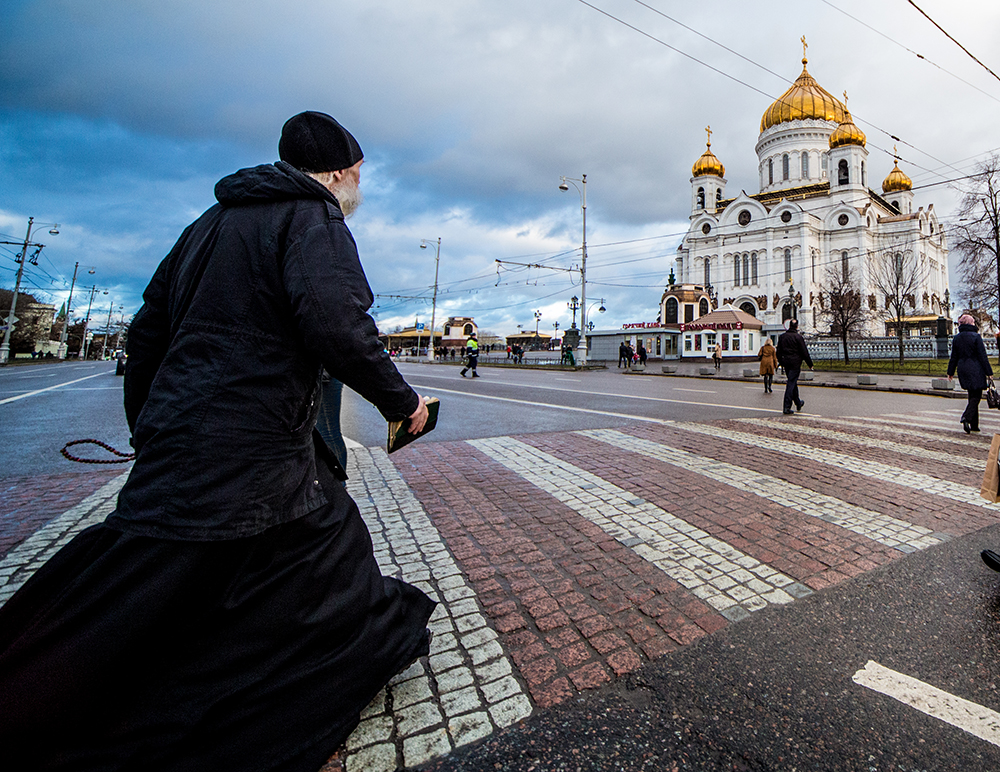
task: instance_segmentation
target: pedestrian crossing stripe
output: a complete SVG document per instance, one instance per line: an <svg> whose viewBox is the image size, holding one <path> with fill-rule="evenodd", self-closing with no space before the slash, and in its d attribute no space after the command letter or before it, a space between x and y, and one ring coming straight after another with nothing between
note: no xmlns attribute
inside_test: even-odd
<svg viewBox="0 0 1000 772"><path fill-rule="evenodd" d="M778 571L653 504L581 468L511 437L498 437L482 440L471 440L467 443L555 498L655 565L680 584L728 618L735 621L770 604L783 604L812 593L810 589Z"/></svg>
<svg viewBox="0 0 1000 772"><path fill-rule="evenodd" d="M947 539L948 535L936 534L924 527L912 524L760 472L695 454L660 443L632 436L616 430L582 430L577 434L699 474L707 478L843 528L884 545L907 553L926 548Z"/></svg>

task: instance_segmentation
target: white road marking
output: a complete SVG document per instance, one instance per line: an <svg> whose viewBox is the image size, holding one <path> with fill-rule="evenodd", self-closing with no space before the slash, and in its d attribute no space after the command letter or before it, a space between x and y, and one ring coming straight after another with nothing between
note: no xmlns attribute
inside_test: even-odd
<svg viewBox="0 0 1000 772"><path fill-rule="evenodd" d="M342 436L343 441L348 449L354 449L363 448L364 446L360 443L352 439L345 436Z"/></svg>
<svg viewBox="0 0 1000 772"><path fill-rule="evenodd" d="M930 716L950 724L994 745L1000 746L1000 713L946 692L910 676L899 673L870 660L863 669L857 671L851 680L860 685L893 698Z"/></svg>
<svg viewBox="0 0 1000 772"><path fill-rule="evenodd" d="M476 398L510 402L518 404L537 406L560 410L604 415L627 419L661 424L673 422L669 420L593 409L582 408L487 395L471 392L448 389L421 384L410 381L410 385L415 388ZM758 408L747 406L645 397L634 397L630 395L620 395L599 393L595 396L607 396L646 400L677 404L743 410L770 413L780 412L779 408ZM571 391L575 393L585 393L593 396L594 392L585 392L569 389L555 389L561 391Z"/></svg>
<svg viewBox="0 0 1000 772"><path fill-rule="evenodd" d="M715 390L690 389L684 388L676 387L671 390L676 391L695 393L714 394L719 393Z"/></svg>
<svg viewBox="0 0 1000 772"><path fill-rule="evenodd" d="M110 374L104 372L80 378L60 384L11 397L0 400L0 405L28 397L34 396L51 390L60 388L92 378Z"/></svg>

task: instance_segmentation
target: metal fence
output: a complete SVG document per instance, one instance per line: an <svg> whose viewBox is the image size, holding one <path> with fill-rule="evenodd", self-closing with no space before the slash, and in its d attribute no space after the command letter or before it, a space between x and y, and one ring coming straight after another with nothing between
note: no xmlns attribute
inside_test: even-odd
<svg viewBox="0 0 1000 772"><path fill-rule="evenodd" d="M851 359L866 360L899 359L899 345L897 337L878 337L848 341L848 353ZM952 338L940 339L929 337L903 338L904 359L923 359L946 358L950 356ZM840 340L827 338L818 338L807 341L811 357L820 360L843 360L843 345ZM997 356L997 342L993 336L984 336L983 339L988 356Z"/></svg>

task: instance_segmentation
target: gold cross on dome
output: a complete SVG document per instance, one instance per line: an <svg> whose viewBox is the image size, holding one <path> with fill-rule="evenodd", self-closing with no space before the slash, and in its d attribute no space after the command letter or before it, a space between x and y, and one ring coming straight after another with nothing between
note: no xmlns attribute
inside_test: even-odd
<svg viewBox="0 0 1000 772"><path fill-rule="evenodd" d="M804 34L800 39L803 46L803 59L806 59L807 55L807 51L808 45Z"/></svg>
<svg viewBox="0 0 1000 772"><path fill-rule="evenodd" d="M712 131L709 124L709 126L706 126L705 130L707 134L707 144L710 148L711 142L711 137Z"/></svg>
<svg viewBox="0 0 1000 772"><path fill-rule="evenodd" d="M843 93L845 106L847 105L848 99L848 93L846 89L845 89Z"/></svg>

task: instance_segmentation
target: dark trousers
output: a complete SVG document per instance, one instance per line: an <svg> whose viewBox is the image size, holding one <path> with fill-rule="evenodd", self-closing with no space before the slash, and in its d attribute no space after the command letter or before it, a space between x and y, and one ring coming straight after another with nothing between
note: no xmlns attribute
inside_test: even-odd
<svg viewBox="0 0 1000 772"><path fill-rule="evenodd" d="M771 392L772 388L773 380L773 374L766 374L763 376L764 380L764 384L765 392Z"/></svg>
<svg viewBox="0 0 1000 772"><path fill-rule="evenodd" d="M983 393L983 389L968 389L968 403L961 419L963 423L968 422L972 430L979 431L979 405Z"/></svg>
<svg viewBox="0 0 1000 772"><path fill-rule="evenodd" d="M785 371L787 379L783 401L783 411L790 411L793 405L798 406L803 403L799 396L797 381L800 373L801 367L796 367L792 368L786 367Z"/></svg>
<svg viewBox="0 0 1000 772"><path fill-rule="evenodd" d="M464 375L470 368L474 376L477 375L478 356L469 356L467 359L467 365L460 371Z"/></svg>

